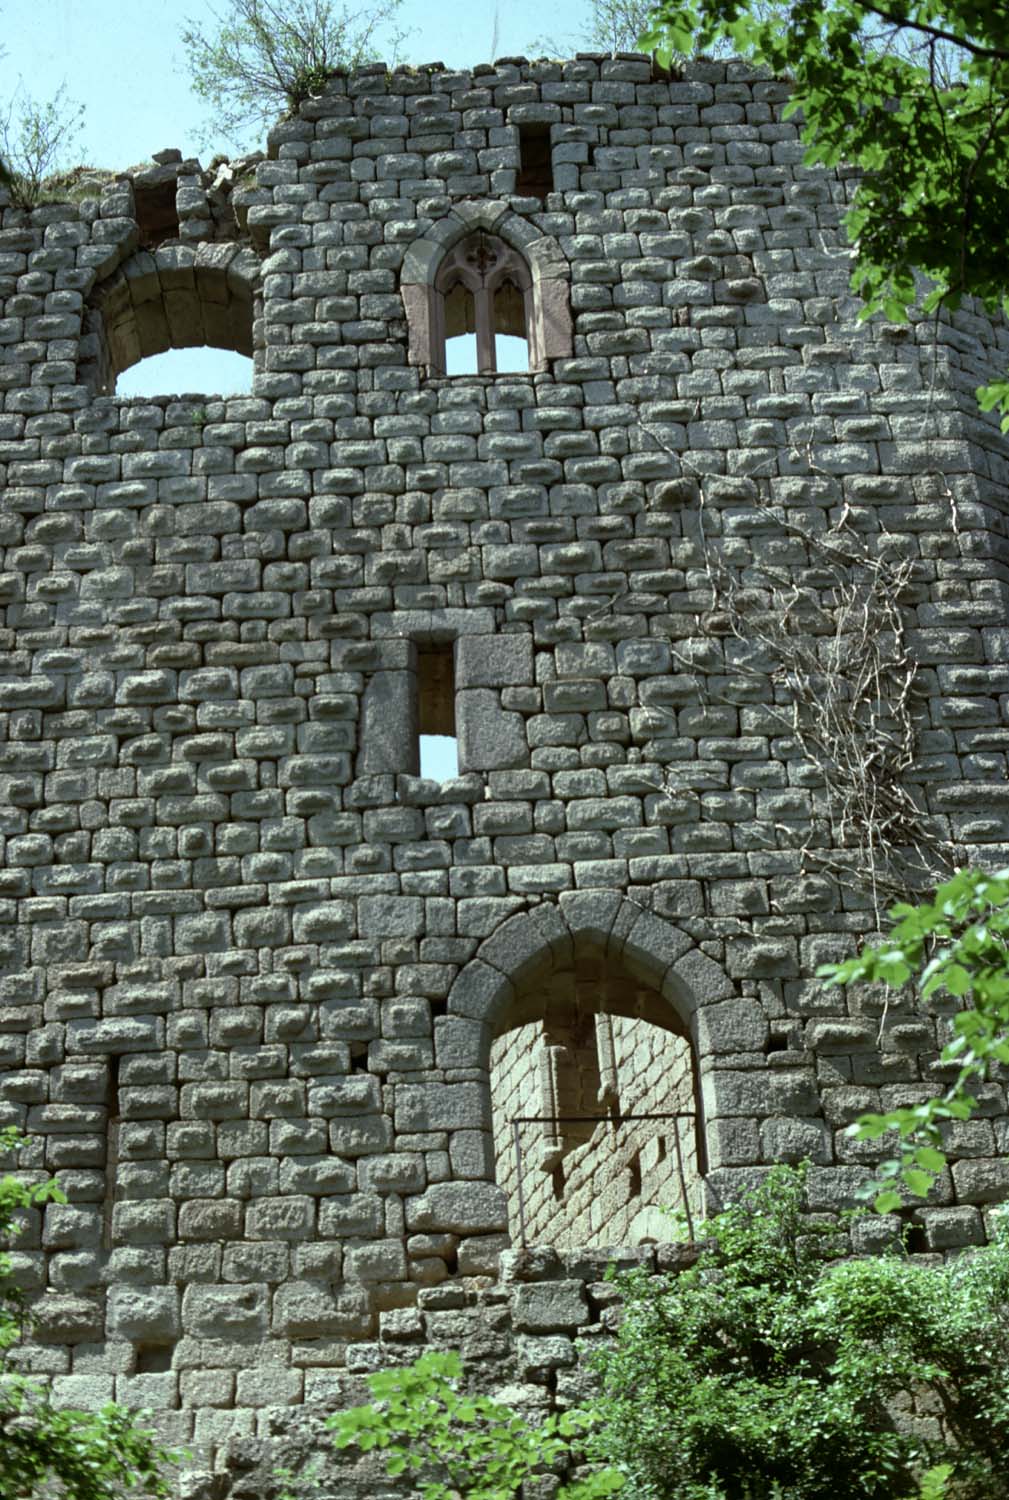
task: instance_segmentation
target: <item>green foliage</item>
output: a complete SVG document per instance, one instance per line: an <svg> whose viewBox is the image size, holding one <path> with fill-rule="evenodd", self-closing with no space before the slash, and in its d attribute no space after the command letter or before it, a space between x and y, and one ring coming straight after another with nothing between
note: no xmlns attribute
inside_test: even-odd
<svg viewBox="0 0 1009 1500"><path fill-rule="evenodd" d="M213 12L215 25L209 28L190 20L182 33L193 89L211 108L210 130L238 142L269 127L277 115L320 93L332 71L375 61L379 30L393 23L403 0L373 0L364 8L322 0L227 0L223 11ZM393 28L385 41L393 60L404 35Z"/></svg>
<svg viewBox="0 0 1009 1500"><path fill-rule="evenodd" d="M947 1493L947 1483L953 1472L953 1464L944 1464L933 1467L922 1476L917 1500L944 1500Z"/></svg>
<svg viewBox="0 0 1009 1500"><path fill-rule="evenodd" d="M984 0L904 0L894 4L860 0L793 0L787 25L760 13L754 0L662 0L641 45L667 59L730 43L739 54L793 80L792 111L802 110L800 128L808 164L855 164L863 172L846 224L856 251L852 287L865 300L864 317L880 312L893 321L903 321L922 293L914 273L923 272L935 285L922 304L926 311L956 307L965 294L979 297L989 311L1009 311L1009 267L1004 252L1004 227L1009 215L1009 60L1004 7ZM1000 381L978 392L988 409L998 406L1009 430L1009 384Z"/></svg>
<svg viewBox="0 0 1009 1500"><path fill-rule="evenodd" d="M368 1376L368 1386L376 1402L334 1416L327 1424L335 1431L334 1444L341 1449L353 1444L363 1451L387 1451L386 1468L391 1477L409 1472L417 1477L420 1500L512 1500L523 1481L539 1470L553 1465L582 1443L594 1420L585 1412L573 1409L533 1427L512 1409L485 1396L471 1396L460 1389L461 1362L455 1353L428 1352L411 1365ZM557 1500L597 1500L622 1488L622 1475L611 1469L562 1488Z"/></svg>
<svg viewBox="0 0 1009 1500"><path fill-rule="evenodd" d="M65 86L49 101L37 101L21 87L12 98L5 117L0 117L0 183L9 193L15 206L29 209L37 205L43 196L46 180L69 166L69 155L78 145L85 108L67 98Z"/></svg>
<svg viewBox="0 0 1009 1500"><path fill-rule="evenodd" d="M694 1268L659 1279L639 1271L618 1279L627 1310L615 1344L597 1357L604 1381L592 1451L626 1469L626 1500L890 1500L947 1493L951 1500L983 1500L999 1493L1009 1460L1009 1327L1006 1310L1009 1238L939 1269L913 1264L897 1245L894 1253L865 1260L838 1259L837 1228L803 1214L803 1171L777 1167L761 1186L706 1224L707 1241ZM955 1447L894 1426L889 1407L911 1393L938 1396ZM941 1467L919 1488L921 1471L939 1460Z"/></svg>
<svg viewBox="0 0 1009 1500"><path fill-rule="evenodd" d="M8 1368L6 1354L21 1336L20 1298L10 1282L11 1256L0 1250L0 1495L9 1500L113 1500L136 1496L164 1497L171 1493L163 1471L181 1456L158 1447L152 1432L137 1424L132 1414L113 1403L94 1413L54 1408L45 1389ZM0 1242L14 1234L19 1213L50 1201L67 1201L52 1181L27 1184L10 1175L0 1176ZM0 1155L15 1151L21 1140L13 1128L0 1129Z"/></svg>
<svg viewBox="0 0 1009 1500"><path fill-rule="evenodd" d="M273 1478L280 1486L273 1500L322 1500L325 1484L322 1459L316 1458L296 1471L289 1467L278 1467L273 1470Z"/></svg>
<svg viewBox="0 0 1009 1500"><path fill-rule="evenodd" d="M919 1104L879 1114L865 1113L848 1131L857 1138L874 1139L896 1129L901 1142L901 1157L884 1163L877 1181L869 1185L879 1211L886 1212L901 1205L898 1182L917 1197L926 1197L946 1161L941 1146L941 1128L946 1121L966 1119L977 1104L969 1091L972 1081L984 1078L991 1064L1009 1064L1009 868L996 872L962 871L937 889L933 899L914 906L903 902L890 909L895 924L886 939L841 964L822 966L817 973L831 983L877 982L896 990L913 981L922 1002L938 997L963 1007L952 1018L953 1035L941 1054L942 1063L957 1068L956 1077L944 1093Z"/></svg>

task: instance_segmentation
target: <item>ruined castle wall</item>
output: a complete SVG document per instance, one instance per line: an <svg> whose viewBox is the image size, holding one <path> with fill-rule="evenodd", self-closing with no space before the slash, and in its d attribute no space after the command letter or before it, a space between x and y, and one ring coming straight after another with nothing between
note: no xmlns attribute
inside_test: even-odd
<svg viewBox="0 0 1009 1500"><path fill-rule="evenodd" d="M496 1168L492 1095L519 1094L547 994L572 965L604 964L665 1007L657 1033L675 1053L664 1104L694 1111L696 1191L716 1204L753 1168L809 1156L814 1207L846 1203L869 1157L844 1131L856 1113L916 1098L940 1080L941 1017L820 985L814 972L876 926L870 882L850 849L838 853L822 778L788 734L789 688L711 606L711 567L778 607L789 582L818 588L821 539L842 525L913 568L901 605L918 667L916 759L906 775L933 843L1006 862L1006 441L974 405L973 388L1006 358L1007 337L973 313L899 329L857 322L839 228L851 180L805 167L781 86L734 65L697 63L681 81L655 77L644 58L340 76L230 179L173 160L69 202L4 212L0 229L0 650L0 1047L3 1117L26 1130L25 1170L57 1173L69 1198L29 1224L16 1261L38 1315L27 1358L67 1402L152 1404L210 1470L228 1441L275 1432L279 1413L431 1336L441 1315L478 1360L480 1318L462 1327L516 1229ZM529 373L435 377L438 257L497 238L528 267ZM1004 1093L992 1084L980 1117L955 1129L953 1166L920 1218L931 1249L977 1241L986 1207L1006 1193ZM101 393L132 358L205 340L254 353L254 393L125 401ZM450 659L461 775L441 783L416 776L430 658ZM578 1210L571 1223L652 1239L633 1219L665 1190L603 1146L593 1125L599 1201L629 1193L613 1214ZM645 1027L646 1049L617 1066L616 1105L663 1103L653 1011L636 1021L617 1008L615 1031ZM553 183L542 197L517 192L524 128L550 129ZM492 1078L492 1049L523 1033L511 1075ZM561 1046L577 1061L590 1001ZM502 1381L523 1355L504 1333Z"/></svg>

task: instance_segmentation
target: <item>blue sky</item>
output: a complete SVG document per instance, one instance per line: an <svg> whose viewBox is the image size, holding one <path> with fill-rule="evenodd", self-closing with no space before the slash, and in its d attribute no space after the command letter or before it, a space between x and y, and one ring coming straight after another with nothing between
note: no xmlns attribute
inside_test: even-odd
<svg viewBox="0 0 1009 1500"><path fill-rule="evenodd" d="M206 25L215 8L204 0L182 5L169 0L61 0L0 0L0 29L6 54L0 58L0 92L5 108L21 87L37 100L49 99L65 86L67 98L84 106L83 129L71 161L120 170L148 160L152 153L172 146L207 163L217 151L234 152L232 142L207 140L207 110L189 86L180 33L187 19ZM586 45L583 33L591 21L592 0L557 0L547 9L535 0L472 0L468 5L438 6L422 0L405 0L400 13L400 26L409 33L400 50L406 60L417 63L439 60L455 68L506 56L573 52ZM125 371L116 390L122 395L150 395L174 392L228 392L249 387L251 365L239 356L216 350L173 351Z"/></svg>

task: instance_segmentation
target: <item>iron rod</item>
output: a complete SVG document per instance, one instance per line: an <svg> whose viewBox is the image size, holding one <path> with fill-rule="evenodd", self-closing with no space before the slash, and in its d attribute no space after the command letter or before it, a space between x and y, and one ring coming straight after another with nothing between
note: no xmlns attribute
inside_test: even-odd
<svg viewBox="0 0 1009 1500"><path fill-rule="evenodd" d="M526 1248L526 1235L525 1212L522 1172L522 1152L520 1134L520 1120L516 1119L513 1122L513 1135L516 1159L517 1191L520 1239L521 1247Z"/></svg>

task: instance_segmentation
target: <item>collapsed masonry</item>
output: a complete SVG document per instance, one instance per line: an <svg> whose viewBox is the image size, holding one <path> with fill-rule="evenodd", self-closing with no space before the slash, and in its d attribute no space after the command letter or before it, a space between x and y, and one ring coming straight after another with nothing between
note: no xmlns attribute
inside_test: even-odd
<svg viewBox="0 0 1009 1500"><path fill-rule="evenodd" d="M487 1380L539 1405L578 1390L572 1335L600 1333L611 1301L605 1247L653 1265L670 1206L693 1218L766 1163L810 1157L814 1208L848 1202L869 1158L843 1131L857 1112L916 1098L937 1083L942 1016L821 987L814 972L876 926L871 875L837 838L823 772L796 743L789 675L714 598L718 577L779 615L816 592L827 641L835 580L821 563L839 536L910 565L900 606L915 663L914 759L904 778L928 851L1004 862L1009 841L1005 438L977 410L972 390L1006 357L1007 335L973 314L901 328L857 324L840 229L850 178L805 168L781 85L734 65L698 63L674 81L626 57L344 75L270 135L268 156L212 178L174 153L80 201L4 212L0 232L2 659L0 663L0 1043L3 1115L31 1137L21 1165L58 1174L70 1201L32 1222L15 1258L38 1319L25 1358L67 1404L153 1406L167 1436L194 1449L187 1496L263 1495L263 1443L359 1390L359 1374L431 1343L461 1346ZM952 1135L953 1168L918 1219L920 1246L936 1252L981 1240L984 1208L1007 1192L1005 1096L991 1084L981 1116ZM197 342L253 353L255 394L117 401L114 376L145 355ZM438 781L417 774L425 734L456 738L460 773ZM498 374L503 336L525 342L524 369ZM477 375L444 374L467 343Z"/></svg>

